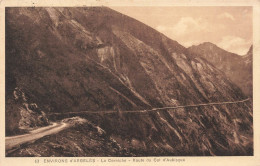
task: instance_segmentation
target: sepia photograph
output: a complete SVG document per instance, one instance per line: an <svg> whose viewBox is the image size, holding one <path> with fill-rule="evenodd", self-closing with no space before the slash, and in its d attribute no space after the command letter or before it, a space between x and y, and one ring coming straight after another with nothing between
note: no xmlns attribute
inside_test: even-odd
<svg viewBox="0 0 260 166"><path fill-rule="evenodd" d="M114 161L124 162L121 157L154 157L251 156L255 156L253 115L254 111L253 68L254 44L253 35L253 6L115 6L104 5L100 6L73 6L69 7L49 6L8 6L4 7L5 36L4 75L5 79L4 94L4 124L4 157L9 159L17 157L117 157Z"/></svg>

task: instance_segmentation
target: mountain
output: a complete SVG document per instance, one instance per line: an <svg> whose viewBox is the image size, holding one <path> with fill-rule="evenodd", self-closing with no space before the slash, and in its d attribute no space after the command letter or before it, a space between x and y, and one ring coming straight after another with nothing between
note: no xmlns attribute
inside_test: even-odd
<svg viewBox="0 0 260 166"><path fill-rule="evenodd" d="M188 50L193 54L202 58L203 58L208 61L221 71L234 83L241 88L244 93L249 96L252 97L253 92L252 89L252 54L253 54L252 50L253 46L251 46L247 54L243 56L240 56L236 54L228 52L209 42L206 42L199 45L189 47Z"/></svg>
<svg viewBox="0 0 260 166"><path fill-rule="evenodd" d="M245 74L243 75L244 77L244 82L242 81L244 86L243 87L241 86L242 89L244 89L246 90L244 90L246 94L249 94L252 98L253 94L253 47L252 45L246 55L243 56L243 62Z"/></svg>
<svg viewBox="0 0 260 166"><path fill-rule="evenodd" d="M129 154L134 156L195 155L253 155L252 102L247 102L224 105L192 107L149 112L130 112L133 111L151 109L160 107L198 104L202 103L234 101L242 100L247 98L237 86L228 80L226 76L219 70L202 58L194 56L186 48L146 25L138 21L106 7L86 7L82 8L6 8L6 98L12 98L15 88L19 88L48 115L49 120L54 121L70 116L69 112L86 119L87 121L105 131L107 138L111 139ZM89 155L87 146L93 146L102 151L102 144L96 140L94 144L86 143L82 144L80 140L86 132L82 132L82 127L77 127L62 132L63 137L55 135L44 138L30 145L23 146L9 156L65 156L61 152L66 152L66 156ZM19 109L12 108L5 111L19 113ZM65 136L71 143L69 148L65 141L61 141ZM40 151L48 146L54 152ZM99 153L107 156L117 156L111 152L111 154ZM92 111L96 114L83 113L83 111ZM119 113L103 113L114 110ZM90 136L85 134L84 138ZM50 141L48 144L41 144Z"/></svg>

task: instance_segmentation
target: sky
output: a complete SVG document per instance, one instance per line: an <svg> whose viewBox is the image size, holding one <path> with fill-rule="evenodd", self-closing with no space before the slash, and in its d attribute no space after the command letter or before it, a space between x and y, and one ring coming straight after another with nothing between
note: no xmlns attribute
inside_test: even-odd
<svg viewBox="0 0 260 166"><path fill-rule="evenodd" d="M249 49L253 42L252 7L204 7L140 7L135 6L131 7L109 7L121 13L136 19L148 25L172 39L187 47L205 42L210 42L228 51L241 55L245 55Z"/></svg>

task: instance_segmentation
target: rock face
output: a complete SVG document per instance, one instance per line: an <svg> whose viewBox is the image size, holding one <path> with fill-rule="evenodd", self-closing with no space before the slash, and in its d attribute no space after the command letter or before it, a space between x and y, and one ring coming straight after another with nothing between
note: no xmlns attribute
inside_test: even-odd
<svg viewBox="0 0 260 166"><path fill-rule="evenodd" d="M245 94L251 97L252 97L253 91L252 86L253 88L252 81L253 83L252 74L252 64L253 46L251 46L247 54L243 56L240 56L236 54L228 52L211 43L207 42L201 44L197 46L192 46L187 49L193 54L193 55L198 56L206 60L212 64L217 68L223 72L233 83L240 87Z"/></svg>
<svg viewBox="0 0 260 166"><path fill-rule="evenodd" d="M22 132L32 128L37 127L45 126L49 124L46 114L38 107L36 103L32 103L29 98L27 98L25 94L22 90L17 87L13 90L13 95L7 96L6 103L6 135L9 135L18 134Z"/></svg>
<svg viewBox="0 0 260 166"><path fill-rule="evenodd" d="M252 155L253 151L252 107L252 103L242 103L229 105L211 106L144 113L123 113L127 111L145 109L150 109L156 107L173 106L212 102L233 101L245 99L246 97L238 87L229 81L224 74L202 58L194 56L184 47L153 29L133 19L105 7L91 7L87 8L6 8L6 60L7 96L16 87L20 87L41 107L46 110L46 114L85 111L106 111L117 110L118 114L80 114L87 120L103 129L109 137L113 138L122 148L130 148L139 155Z"/></svg>
<svg viewBox="0 0 260 166"><path fill-rule="evenodd" d="M245 93L252 97L253 95L253 47L252 45L246 55L243 56L244 62L243 61L244 69L244 73L245 73L242 77L244 76L244 82L242 82L243 86L243 87L241 86L242 91L244 88Z"/></svg>

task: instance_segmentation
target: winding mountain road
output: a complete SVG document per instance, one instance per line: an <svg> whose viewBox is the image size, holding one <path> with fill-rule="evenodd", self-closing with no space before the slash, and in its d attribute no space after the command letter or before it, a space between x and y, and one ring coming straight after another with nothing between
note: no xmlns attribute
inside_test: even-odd
<svg viewBox="0 0 260 166"><path fill-rule="evenodd" d="M230 104L236 104L246 102L252 99L248 98L246 99L234 101L218 102L205 103L189 105L187 105L172 106L156 108L141 110L131 110L119 111L122 113L143 113L155 111L174 111L175 109L184 108L196 107L205 106L225 105ZM48 115L57 115L74 114L105 114L118 113L118 111L79 111L77 112L70 112L56 113L52 113Z"/></svg>
<svg viewBox="0 0 260 166"><path fill-rule="evenodd" d="M16 136L6 137L5 140L6 150L8 150L12 149L12 148L27 142L34 141L38 139L43 137L44 136L54 134L62 130L63 130L69 126L69 124L61 122L62 123L53 123L52 125L44 127L31 131L27 134Z"/></svg>
<svg viewBox="0 0 260 166"><path fill-rule="evenodd" d="M44 136L53 134L57 133L62 130L69 127L69 124L62 122L58 123L53 123L52 125L44 127L31 131L27 134L17 136L7 137L5 139L6 150L10 150L15 147L22 144L27 142L34 141L43 137ZM123 113L131 113L144 112L157 111L171 109L186 108L190 107L209 106L218 105L233 104L242 103L250 100L249 98L247 99L237 101L221 102L215 103L217 102L211 103L196 104L192 105L176 106L169 107L155 108L148 110L142 110L126 111L121 112ZM89 111L84 111L84 113L115 113L118 111L101 111L93 112ZM82 113L80 112L68 112L71 113ZM64 113L62 114L66 114L68 113Z"/></svg>

